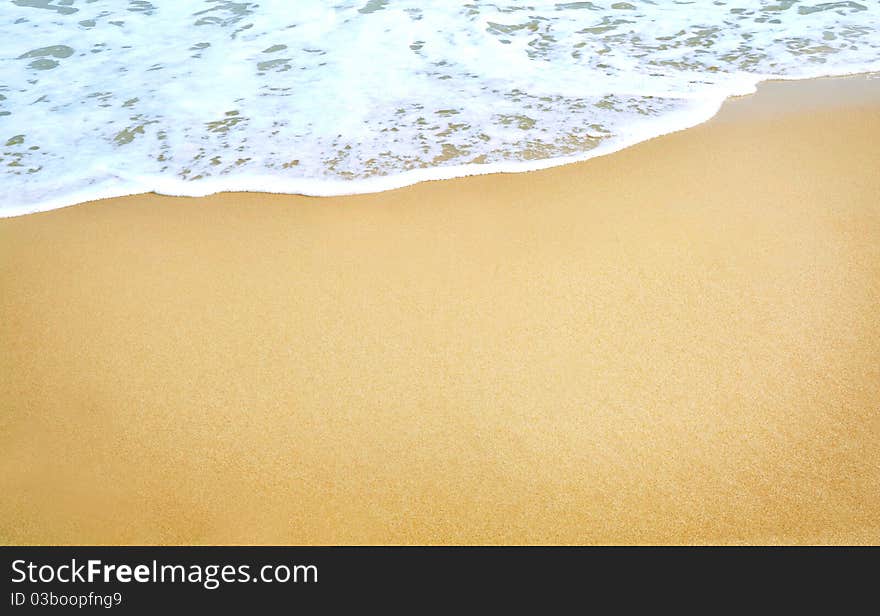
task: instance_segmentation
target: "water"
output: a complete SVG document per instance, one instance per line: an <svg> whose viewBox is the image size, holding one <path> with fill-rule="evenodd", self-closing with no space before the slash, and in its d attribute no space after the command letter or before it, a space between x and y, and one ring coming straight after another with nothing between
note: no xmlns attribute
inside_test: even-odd
<svg viewBox="0 0 880 616"><path fill-rule="evenodd" d="M759 81L770 78L798 78L880 70L880 1L838 2L782 0L579 2L476 2L381 0L261 0L255 3L220 0L10 0L0 7L0 217L50 209L94 198L150 191L179 195L202 195L223 190L249 190L327 195L377 191L425 180L479 173L533 169L598 155L709 119L728 95L750 93Z"/></svg>

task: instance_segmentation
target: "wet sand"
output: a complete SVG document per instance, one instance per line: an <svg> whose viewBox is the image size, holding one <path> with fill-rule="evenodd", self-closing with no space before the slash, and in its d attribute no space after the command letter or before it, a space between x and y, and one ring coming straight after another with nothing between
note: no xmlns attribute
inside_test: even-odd
<svg viewBox="0 0 880 616"><path fill-rule="evenodd" d="M796 543L880 543L880 79L859 78L764 84L757 95L730 101L714 121L601 158L545 171L427 183L386 193L329 199L247 194L181 199L142 194L0 221L0 544Z"/></svg>

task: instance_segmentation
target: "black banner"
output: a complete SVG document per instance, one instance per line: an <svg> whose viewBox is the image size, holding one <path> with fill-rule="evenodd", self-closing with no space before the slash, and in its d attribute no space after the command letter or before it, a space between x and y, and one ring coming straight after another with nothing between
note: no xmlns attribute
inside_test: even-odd
<svg viewBox="0 0 880 616"><path fill-rule="evenodd" d="M747 597L759 597L763 608L772 596L786 605L797 599L817 605L823 599L839 609L843 599L852 599L873 588L878 562L877 549L774 548L663 548L363 547L4 547L0 549L3 571L3 615L36 611L132 613L234 611L316 608L326 611L352 603L376 607L408 607L420 611L429 606L465 609L475 598L496 605L548 607L553 604L596 605L596 600L609 601L618 609L648 604L685 605L702 596L713 597L711 603L755 607Z"/></svg>

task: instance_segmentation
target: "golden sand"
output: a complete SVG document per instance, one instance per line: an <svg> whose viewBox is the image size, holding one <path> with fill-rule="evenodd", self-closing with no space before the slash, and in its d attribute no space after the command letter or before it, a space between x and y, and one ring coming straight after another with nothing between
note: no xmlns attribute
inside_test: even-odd
<svg viewBox="0 0 880 616"><path fill-rule="evenodd" d="M175 543L879 543L880 535L880 78L768 84L755 96L730 102L718 118L704 125L587 162L539 172L428 183L381 194L327 199L237 193L196 200L137 195L0 221L0 542L8 544Z"/></svg>

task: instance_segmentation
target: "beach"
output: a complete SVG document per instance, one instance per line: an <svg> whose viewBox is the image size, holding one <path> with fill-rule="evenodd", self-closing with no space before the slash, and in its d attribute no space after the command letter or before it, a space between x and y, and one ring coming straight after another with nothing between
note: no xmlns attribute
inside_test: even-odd
<svg viewBox="0 0 880 616"><path fill-rule="evenodd" d="M880 98L880 79L863 77L764 83L755 95L730 100L712 121L585 162L539 171L429 182L382 193L326 198L228 192L199 199L136 194L0 221L0 544L835 544L880 542Z"/></svg>

